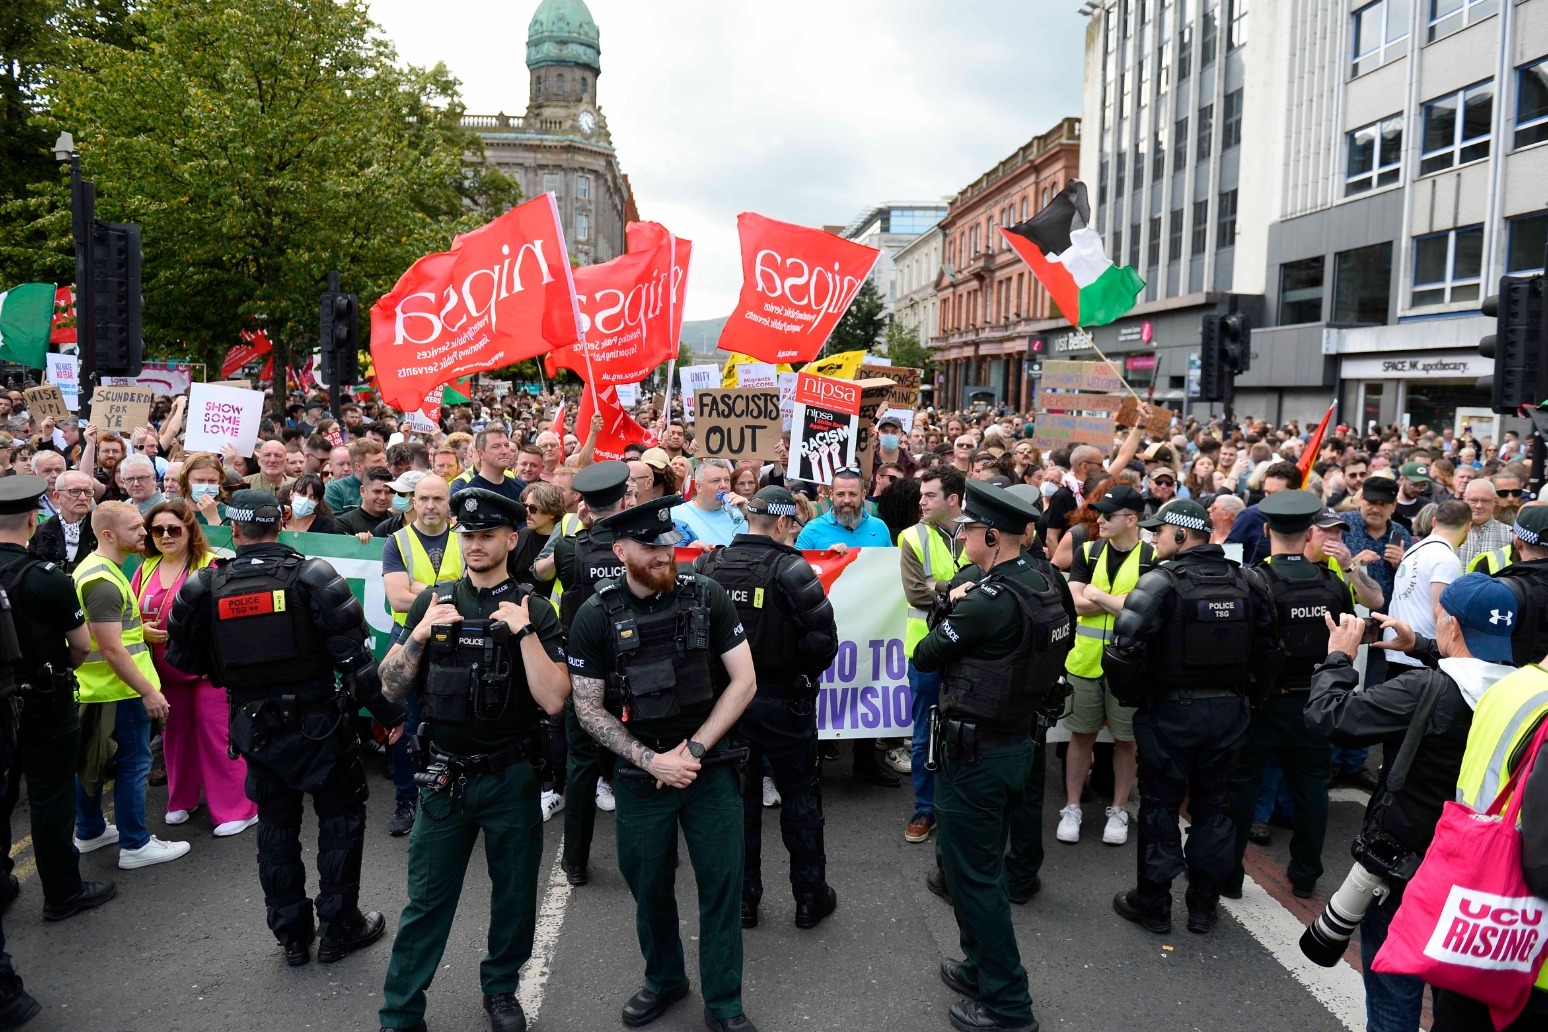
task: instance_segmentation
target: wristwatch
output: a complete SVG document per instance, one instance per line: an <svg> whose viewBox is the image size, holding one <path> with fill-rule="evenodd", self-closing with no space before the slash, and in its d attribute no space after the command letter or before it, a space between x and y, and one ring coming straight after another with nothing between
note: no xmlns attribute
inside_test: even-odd
<svg viewBox="0 0 1548 1032"><path fill-rule="evenodd" d="M704 746L696 741L689 739L686 744L689 754L696 760L700 760L704 757L706 750Z"/></svg>

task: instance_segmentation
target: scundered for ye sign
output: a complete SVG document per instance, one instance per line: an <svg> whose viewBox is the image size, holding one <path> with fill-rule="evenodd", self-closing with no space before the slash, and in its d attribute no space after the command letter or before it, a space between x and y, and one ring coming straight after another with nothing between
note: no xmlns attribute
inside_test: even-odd
<svg viewBox="0 0 1548 1032"><path fill-rule="evenodd" d="M193 383L191 388L185 449L189 451L206 451L220 454L225 444L233 445L239 454L250 455L255 450L262 414L264 396L261 392L207 383Z"/></svg>
<svg viewBox="0 0 1548 1032"><path fill-rule="evenodd" d="M127 432L148 424L155 393L148 388L130 387L98 387L91 398L91 419L102 431Z"/></svg>

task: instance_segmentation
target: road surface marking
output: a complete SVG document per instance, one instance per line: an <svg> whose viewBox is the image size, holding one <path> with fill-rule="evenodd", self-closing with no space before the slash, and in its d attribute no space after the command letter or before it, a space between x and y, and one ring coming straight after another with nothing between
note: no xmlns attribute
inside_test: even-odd
<svg viewBox="0 0 1548 1032"><path fill-rule="evenodd" d="M533 954L526 967L517 995L529 1023L535 1023L542 1006L553 957L573 889L568 882L562 867L562 838L560 848L556 853L547 887L538 910L535 926Z"/></svg>

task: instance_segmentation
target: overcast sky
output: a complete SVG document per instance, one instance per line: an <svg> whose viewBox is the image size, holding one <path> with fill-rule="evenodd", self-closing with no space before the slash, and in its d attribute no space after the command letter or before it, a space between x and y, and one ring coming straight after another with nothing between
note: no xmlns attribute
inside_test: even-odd
<svg viewBox="0 0 1548 1032"><path fill-rule="evenodd" d="M1076 0L762 0L586 0L602 34L598 98L643 219L659 221L696 243L685 312L688 319L724 317L736 302L741 277L735 218L746 210L805 225L845 224L867 206L889 200L944 199L968 184L998 161L1064 117L1079 114L1085 25ZM521 114L527 103L525 40L535 0L368 0L371 11L406 61L427 66L443 60L462 83L468 112Z"/></svg>

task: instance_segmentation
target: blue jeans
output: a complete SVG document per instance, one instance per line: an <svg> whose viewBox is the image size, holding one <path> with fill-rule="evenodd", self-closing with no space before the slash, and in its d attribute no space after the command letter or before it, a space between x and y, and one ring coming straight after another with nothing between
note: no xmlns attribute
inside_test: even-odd
<svg viewBox="0 0 1548 1032"><path fill-rule="evenodd" d="M1262 786L1253 816L1254 821L1268 823L1277 812L1288 820L1293 806L1287 783L1282 769L1276 759L1270 759L1265 765L1262 777Z"/></svg>
<svg viewBox="0 0 1548 1032"><path fill-rule="evenodd" d="M1378 973L1372 970L1372 962L1387 937L1391 917L1380 905L1373 904L1360 924L1362 975L1366 991L1367 1032L1412 1032L1419 1027L1425 983L1419 977Z"/></svg>
<svg viewBox="0 0 1548 1032"><path fill-rule="evenodd" d="M417 692L410 691L404 700L407 715L402 736L390 749L391 771L395 789L396 801L401 804L406 802L417 805L419 790L413 781L414 767L409 754L409 740L417 731L420 721L420 708Z"/></svg>
<svg viewBox="0 0 1548 1032"><path fill-rule="evenodd" d="M103 780L110 776L114 779L115 822L119 827L119 849L139 849L149 842L150 834L145 822L146 808L146 786L152 762L150 743L151 721L140 698L100 704L116 706L113 739L117 747L115 754L103 771ZM101 808L103 788L100 784L95 794L88 794L77 778L76 787L76 836L84 840L99 837L106 829L106 821Z"/></svg>
<svg viewBox="0 0 1548 1032"><path fill-rule="evenodd" d="M929 729L928 722L930 709L938 704L941 675L937 672L927 673L917 670L911 658L906 666L911 693L912 734L911 751L911 774L916 800L916 813L934 815L935 774L927 769Z"/></svg>

